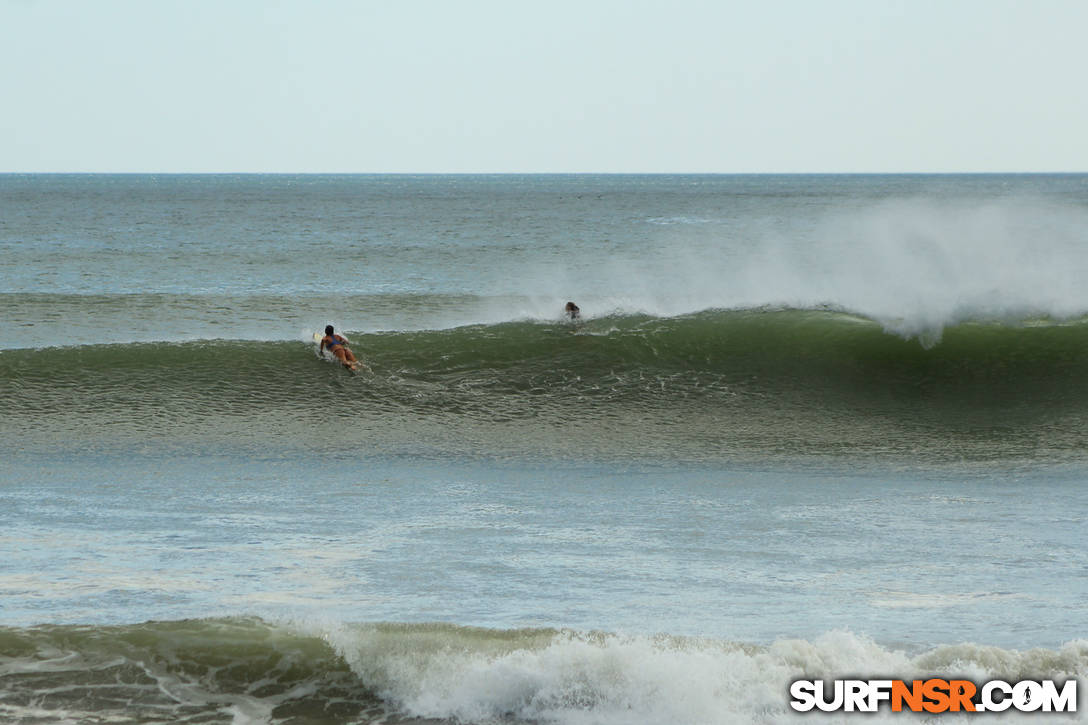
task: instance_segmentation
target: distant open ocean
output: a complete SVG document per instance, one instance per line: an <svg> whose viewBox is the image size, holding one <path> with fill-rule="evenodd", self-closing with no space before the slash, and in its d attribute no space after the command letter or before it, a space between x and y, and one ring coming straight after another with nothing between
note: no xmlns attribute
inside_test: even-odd
<svg viewBox="0 0 1088 725"><path fill-rule="evenodd" d="M789 683L796 678L960 676L975 681L1086 678L1088 665L1088 175L794 176L0 175L0 721L19 723L394 723L667 725L812 722L789 708ZM315 355L312 335L332 323L370 369L355 376ZM874 717L842 714L816 722L918 722L918 717L885 711ZM1026 723L1084 721L1084 706L1075 715L1023 716ZM580 305L581 320L563 319L566 301Z"/></svg>

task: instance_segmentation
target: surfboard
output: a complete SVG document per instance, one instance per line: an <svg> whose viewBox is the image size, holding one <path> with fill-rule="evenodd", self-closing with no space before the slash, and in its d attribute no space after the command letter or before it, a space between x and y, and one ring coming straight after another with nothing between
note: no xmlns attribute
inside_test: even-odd
<svg viewBox="0 0 1088 725"><path fill-rule="evenodd" d="M329 362L338 362L335 356L327 350L322 351L320 343L324 336L324 334L320 332L314 332L313 334L314 354L319 358Z"/></svg>

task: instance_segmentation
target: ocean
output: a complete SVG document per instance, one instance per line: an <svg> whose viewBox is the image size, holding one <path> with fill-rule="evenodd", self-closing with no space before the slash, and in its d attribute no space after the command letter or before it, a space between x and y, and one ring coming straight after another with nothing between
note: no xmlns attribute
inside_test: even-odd
<svg viewBox="0 0 1088 725"><path fill-rule="evenodd" d="M637 725L925 720L904 712L802 714L789 707L792 680L852 678L1080 679L1088 669L1088 175L7 175L0 179L0 718L15 723L361 723ZM355 375L317 355L312 336L331 323L367 367ZM1027 722L1084 720L1077 714L1021 716ZM563 316L568 300L582 309L577 321Z"/></svg>

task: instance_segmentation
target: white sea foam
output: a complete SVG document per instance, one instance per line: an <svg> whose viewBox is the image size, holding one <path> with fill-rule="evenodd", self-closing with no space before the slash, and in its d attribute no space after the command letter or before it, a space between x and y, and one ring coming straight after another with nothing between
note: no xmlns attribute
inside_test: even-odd
<svg viewBox="0 0 1088 725"><path fill-rule="evenodd" d="M858 677L925 678L942 674L976 680L1081 677L1088 673L1088 641L1073 642L1057 650L1014 651L968 644L950 645L912 656L847 632L832 632L811 640L779 640L768 646L748 646L701 638L630 636L540 631L508 633L433 625L403 626L394 630L371 627L338 629L325 635L358 675L391 703L411 715L476 723L500 721L504 718L575 725L620 723L663 724L794 722L812 717L789 709L788 687L793 679ZM876 718L901 721L909 715L882 711Z"/></svg>

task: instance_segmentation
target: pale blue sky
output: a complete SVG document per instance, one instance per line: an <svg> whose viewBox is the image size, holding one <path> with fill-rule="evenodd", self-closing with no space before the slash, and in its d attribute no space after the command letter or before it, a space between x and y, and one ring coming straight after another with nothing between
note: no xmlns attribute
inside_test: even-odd
<svg viewBox="0 0 1088 725"><path fill-rule="evenodd" d="M620 1L414 0L0 0L0 171L285 172L819 172L1088 171L1088 3L1083 0L707 0Z"/></svg>

